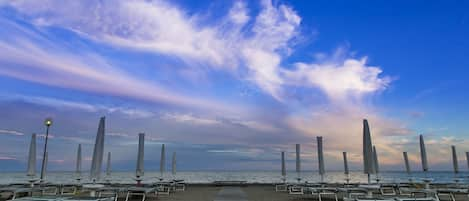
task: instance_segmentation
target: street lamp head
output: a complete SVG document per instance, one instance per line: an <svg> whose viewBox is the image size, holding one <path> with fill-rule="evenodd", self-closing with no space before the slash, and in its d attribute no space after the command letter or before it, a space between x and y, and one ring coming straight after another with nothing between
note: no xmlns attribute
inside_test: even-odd
<svg viewBox="0 0 469 201"><path fill-rule="evenodd" d="M52 123L53 123L51 118L46 118L45 122L43 123L48 127L52 125Z"/></svg>

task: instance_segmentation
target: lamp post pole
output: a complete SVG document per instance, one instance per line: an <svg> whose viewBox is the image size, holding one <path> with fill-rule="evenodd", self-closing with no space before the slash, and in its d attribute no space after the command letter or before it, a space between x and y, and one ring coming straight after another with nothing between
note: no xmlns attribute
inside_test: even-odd
<svg viewBox="0 0 469 201"><path fill-rule="evenodd" d="M42 163L41 169L40 182L42 182L44 181L45 171L45 167L46 163L45 158L46 160L47 145L48 141L49 129L52 124L52 120L51 118L47 118L44 123L46 127L46 131L45 142L43 154Z"/></svg>

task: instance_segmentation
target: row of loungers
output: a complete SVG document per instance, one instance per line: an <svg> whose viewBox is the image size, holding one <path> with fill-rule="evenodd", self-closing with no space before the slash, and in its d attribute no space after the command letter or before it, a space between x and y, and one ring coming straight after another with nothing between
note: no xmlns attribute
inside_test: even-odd
<svg viewBox="0 0 469 201"><path fill-rule="evenodd" d="M118 200L119 196L125 195L125 201L128 201L131 196L141 196L143 201L145 201L146 197L150 195L158 196L159 195L168 195L172 192L180 191L184 191L186 186L183 180L175 180L170 182L158 182L151 185L141 186L134 186L114 184L108 184L95 188L87 188L87 185L73 184L44 184L33 186L23 184L12 185L0 187L0 193L10 195L10 200L14 200L20 197L29 196L68 196L83 195L92 192L97 198L108 197L113 197L114 201Z"/></svg>
<svg viewBox="0 0 469 201"><path fill-rule="evenodd" d="M452 201L456 201L458 196L464 197L465 199L469 198L469 187L460 185L455 186L445 185L434 186L430 189L424 189L421 185L407 184L376 184L372 185L358 184L323 184L301 183L283 183L275 185L275 191L280 192L287 192L292 195L313 195L320 201L324 199L337 201L340 199L347 201L373 200L382 201L440 201L445 200Z"/></svg>

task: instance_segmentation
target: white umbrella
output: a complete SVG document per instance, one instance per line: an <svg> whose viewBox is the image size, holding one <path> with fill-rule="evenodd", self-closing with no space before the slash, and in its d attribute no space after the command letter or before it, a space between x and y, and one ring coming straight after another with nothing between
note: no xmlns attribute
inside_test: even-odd
<svg viewBox="0 0 469 201"><path fill-rule="evenodd" d="M105 117L101 117L100 120L97 133L94 147L92 160L90 172L90 178L93 182L93 183L99 180L100 178L102 163L104 151L104 146L105 126Z"/></svg>
<svg viewBox="0 0 469 201"><path fill-rule="evenodd" d="M319 173L321 177L321 182L324 182L324 177L325 171L324 162L323 149L322 136L318 136L317 138L317 142L318 160L318 167Z"/></svg>
<svg viewBox="0 0 469 201"><path fill-rule="evenodd" d="M164 180L163 179L165 168L165 146L166 145L162 144L161 152L160 163L160 180Z"/></svg>
<svg viewBox="0 0 469 201"><path fill-rule="evenodd" d="M81 165L82 160L81 145L80 143L78 146L77 152L76 165L76 167L75 174L77 178L75 179L79 182L81 179L82 163Z"/></svg>
<svg viewBox="0 0 469 201"><path fill-rule="evenodd" d="M368 123L368 122L365 118L363 121L363 153L364 169L364 173L368 175L368 183L370 183L371 179L370 175L374 173L373 166L373 149L371 140L371 136L370 129Z"/></svg>
<svg viewBox="0 0 469 201"><path fill-rule="evenodd" d="M136 179L139 184L142 179L141 178L144 174L144 138L145 134L144 133L140 133L138 137L139 137L138 149L137 156L136 175Z"/></svg>
<svg viewBox="0 0 469 201"><path fill-rule="evenodd" d="M296 144L296 166L297 180L300 181L301 179L300 175L301 173L301 169L300 154L300 144Z"/></svg>

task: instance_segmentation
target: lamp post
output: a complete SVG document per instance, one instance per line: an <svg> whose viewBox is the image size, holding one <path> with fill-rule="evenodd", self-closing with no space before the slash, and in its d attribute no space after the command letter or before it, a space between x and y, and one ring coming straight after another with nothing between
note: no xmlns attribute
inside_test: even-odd
<svg viewBox="0 0 469 201"><path fill-rule="evenodd" d="M43 182L45 174L45 166L46 160L45 162L46 157L47 147L48 139L49 129L52 124L52 119L50 118L46 118L46 121L45 119L44 123L46 127L46 131L45 142L43 154L41 170L40 181Z"/></svg>

